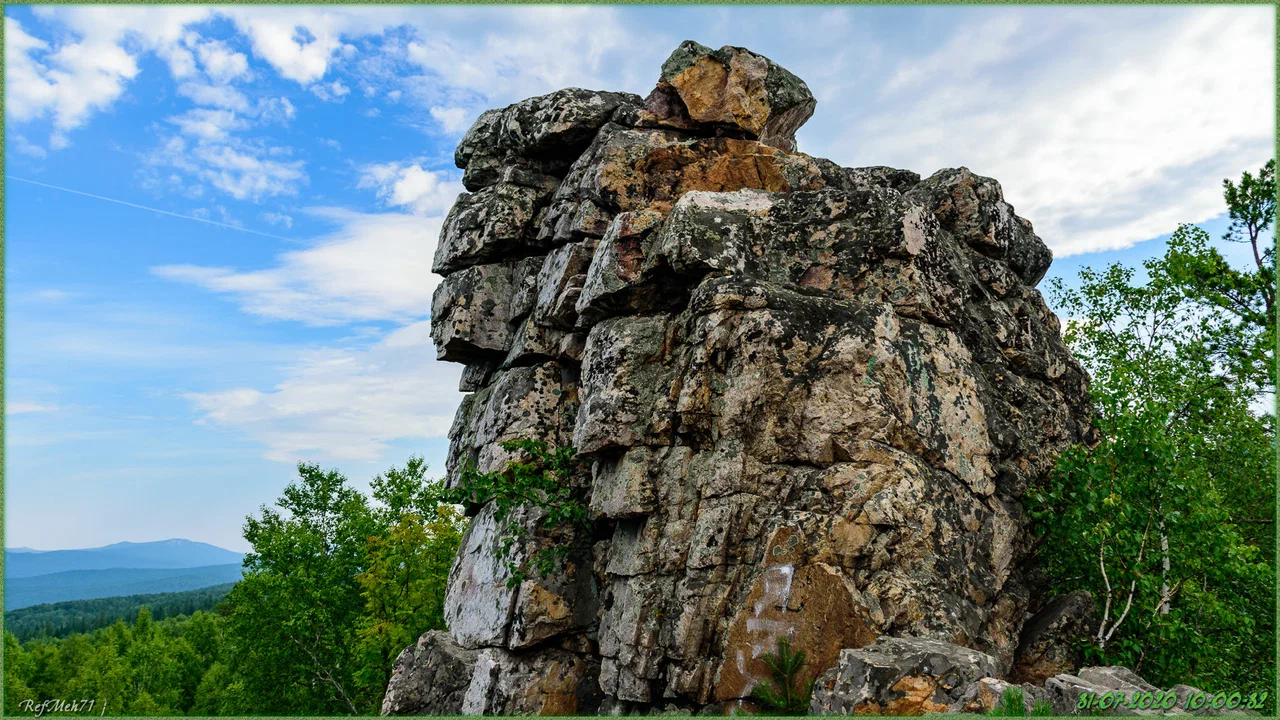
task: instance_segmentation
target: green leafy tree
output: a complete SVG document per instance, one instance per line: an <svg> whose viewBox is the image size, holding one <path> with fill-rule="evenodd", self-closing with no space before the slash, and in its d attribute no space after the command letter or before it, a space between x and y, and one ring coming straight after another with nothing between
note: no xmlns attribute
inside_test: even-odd
<svg viewBox="0 0 1280 720"><path fill-rule="evenodd" d="M426 464L415 456L402 468L393 468L372 480L370 498L356 491L340 473L300 463L298 480L287 487L276 508L263 508L261 518L248 518L244 535L254 549L246 558L246 575L229 594L228 641L237 678L237 698L259 712L347 714L377 713L396 655L426 630L443 628L442 608L444 587L463 527L458 510L440 499L439 483L425 480Z"/></svg>
<svg viewBox="0 0 1280 720"><path fill-rule="evenodd" d="M1223 240L1250 244L1254 266L1244 269L1231 266L1217 249L1211 246L1207 233L1194 226L1182 225L1171 239L1165 263L1170 279L1181 293L1213 321L1212 333L1205 338L1216 356L1230 370L1236 381L1274 392L1276 378L1275 353L1276 341L1275 272L1276 250L1274 242L1267 242L1267 233L1274 225L1276 198L1275 161L1271 160L1255 175L1246 171L1238 184L1224 179L1224 195L1231 223Z"/></svg>
<svg viewBox="0 0 1280 720"><path fill-rule="evenodd" d="M248 701L259 713L360 714L362 707L354 678L356 667L354 633L363 608L355 576L363 570L367 539L377 534L376 519L364 496L347 485L347 479L335 470L323 471L315 464L299 463L297 480L286 487L275 508L262 507L261 516L247 518L243 535L253 548L244 560L244 576L227 597L232 610L227 620L234 667L238 667Z"/></svg>
<svg viewBox="0 0 1280 720"><path fill-rule="evenodd" d="M448 576L466 523L459 508L441 500L442 482L425 480L426 465L416 456L402 469L393 468L371 482L373 497L382 504L378 516L389 529L369 541L367 569L357 576L365 608L357 633L363 662L358 681L378 701L389 680L393 664L399 653L426 631L444 629L443 605Z"/></svg>
<svg viewBox="0 0 1280 720"><path fill-rule="evenodd" d="M372 480L369 497L350 488L342 475L304 463L275 506L246 521L245 536L254 549L246 558L246 575L211 613L196 608L208 605L203 597L157 596L167 613L163 620L147 604L137 608L130 622L102 623L135 600L116 597L94 605L67 607L78 619L98 607L106 617L93 619L94 629L60 638L44 633L23 642L6 631L4 652L5 714L23 714L22 700L94 699L94 714L139 715L376 714L396 655L426 630L443 628L443 591L465 523L458 508L441 500L440 482L425 479L426 466L419 457Z"/></svg>
<svg viewBox="0 0 1280 720"><path fill-rule="evenodd" d="M1273 354L1265 345L1274 342L1274 323L1261 314L1249 316L1240 302L1231 310L1224 299L1247 297L1265 313L1270 301L1262 291L1239 278L1274 276L1274 253L1259 253L1256 272L1238 274L1230 287L1207 276L1222 259L1199 229L1185 226L1175 233L1164 256L1144 262L1146 283L1136 284L1133 269L1114 264L1101 272L1082 270L1078 289L1055 281L1051 292L1069 319L1064 337L1093 378L1092 391L1102 439L1096 448L1077 448L1062 455L1053 482L1030 490L1025 500L1039 536L1035 551L1056 592L1089 589L1100 602L1100 629L1087 652L1092 662L1125 664L1164 687L1183 682L1214 688L1269 688L1274 677L1274 529L1269 520L1275 500L1275 436L1270 416L1257 416L1250 407L1275 376L1260 368ZM1247 233L1265 230L1258 216L1234 209Z"/></svg>

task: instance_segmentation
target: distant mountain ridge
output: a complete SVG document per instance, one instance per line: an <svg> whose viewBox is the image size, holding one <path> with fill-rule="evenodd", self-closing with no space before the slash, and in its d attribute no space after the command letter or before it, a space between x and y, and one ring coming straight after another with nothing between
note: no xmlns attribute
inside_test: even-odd
<svg viewBox="0 0 1280 720"><path fill-rule="evenodd" d="M242 566L238 563L186 568L125 568L73 570L27 577L6 578L4 590L5 611L47 603L56 603L66 601L146 594L179 592L239 581L241 576Z"/></svg>
<svg viewBox="0 0 1280 720"><path fill-rule="evenodd" d="M219 565L240 564L244 555L205 543L181 539L171 539L145 543L122 542L96 548L68 550L36 551L26 548L6 549L4 573L7 584L15 579L72 571L120 569L170 569L203 567Z"/></svg>

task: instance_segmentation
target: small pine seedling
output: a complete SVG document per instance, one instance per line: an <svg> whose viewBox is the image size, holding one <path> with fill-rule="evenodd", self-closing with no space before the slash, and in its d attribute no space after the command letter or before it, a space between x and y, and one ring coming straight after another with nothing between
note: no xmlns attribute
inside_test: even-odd
<svg viewBox="0 0 1280 720"><path fill-rule="evenodd" d="M806 663L805 653L801 651L792 651L788 637L778 638L776 653L766 653L762 658L769 670L772 677L768 685L762 684L753 688L752 696L761 706L765 714L788 715L802 715L807 713L814 684L812 680L805 682L800 679L800 674Z"/></svg>

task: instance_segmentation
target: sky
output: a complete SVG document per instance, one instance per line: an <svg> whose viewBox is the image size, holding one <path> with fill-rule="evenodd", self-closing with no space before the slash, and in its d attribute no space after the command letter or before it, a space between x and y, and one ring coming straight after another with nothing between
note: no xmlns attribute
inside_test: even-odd
<svg viewBox="0 0 1280 720"><path fill-rule="evenodd" d="M278 497L302 460L340 469L362 489L372 476L417 454L442 470L462 366L437 362L429 336L432 256L443 217L462 188L451 152L479 112L567 86L648 94L664 59L683 40L749 47L801 76L819 100L816 114L798 133L799 150L850 166L891 165L923 174L958 165L999 180L1009 201L1055 252L1049 276L1072 280L1080 268L1156 257L1178 223L1199 223L1218 238L1225 228L1221 181L1260 167L1274 152L1274 8L1263 6L791 6L404 6L5 6L5 545L60 549L181 537L244 551L243 518ZM1244 266L1247 248L1224 244L1229 259Z"/></svg>

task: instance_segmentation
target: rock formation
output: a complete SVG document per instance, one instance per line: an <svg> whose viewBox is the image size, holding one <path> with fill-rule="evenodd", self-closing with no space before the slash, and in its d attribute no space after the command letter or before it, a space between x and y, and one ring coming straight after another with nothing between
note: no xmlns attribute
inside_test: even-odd
<svg viewBox="0 0 1280 720"><path fill-rule="evenodd" d="M715 712L740 704L766 673L761 657L784 634L808 654L810 679L835 666L843 650L902 635L946 641L991 655L997 677L1012 669L1030 599L1021 564L1029 544L1019 495L1043 479L1063 449L1090 438L1087 377L1063 345L1057 320L1034 287L1050 266L1051 252L1003 198L999 184L961 167L927 177L883 167L847 168L797 152L794 133L814 111L815 99L800 78L743 48L710 49L688 41L672 54L650 96L567 89L481 114L454 154L467 188L446 219L433 267L445 277L432 300L432 333L441 359L465 363L463 400L450 433L448 482L457 484L466 465L487 473L518 457L499 443L529 437L575 448L592 470L579 483L594 523L592 532L542 531L512 551L519 562L551 543L572 551L549 577L530 570L515 588L495 552L500 533L491 507L477 507L449 581L446 633L431 633L399 658L384 713L608 712L670 708Z"/></svg>
<svg viewBox="0 0 1280 720"><path fill-rule="evenodd" d="M946 642L913 638L885 638L870 646L842 651L838 663L816 681L810 707L810 714L873 715L918 715L928 713L990 713L1007 690L1021 689L1025 712L1029 715L1037 702L1050 705L1054 715L1092 714L1077 708L1084 693L1096 698L1110 696L1101 714L1114 715L1258 715L1256 711L1204 701L1202 691L1182 684L1163 692L1123 666L1084 667L1076 674L1062 673L1037 682L1024 682L1020 686L995 678L997 658ZM1056 616L1063 616L1059 606Z"/></svg>

